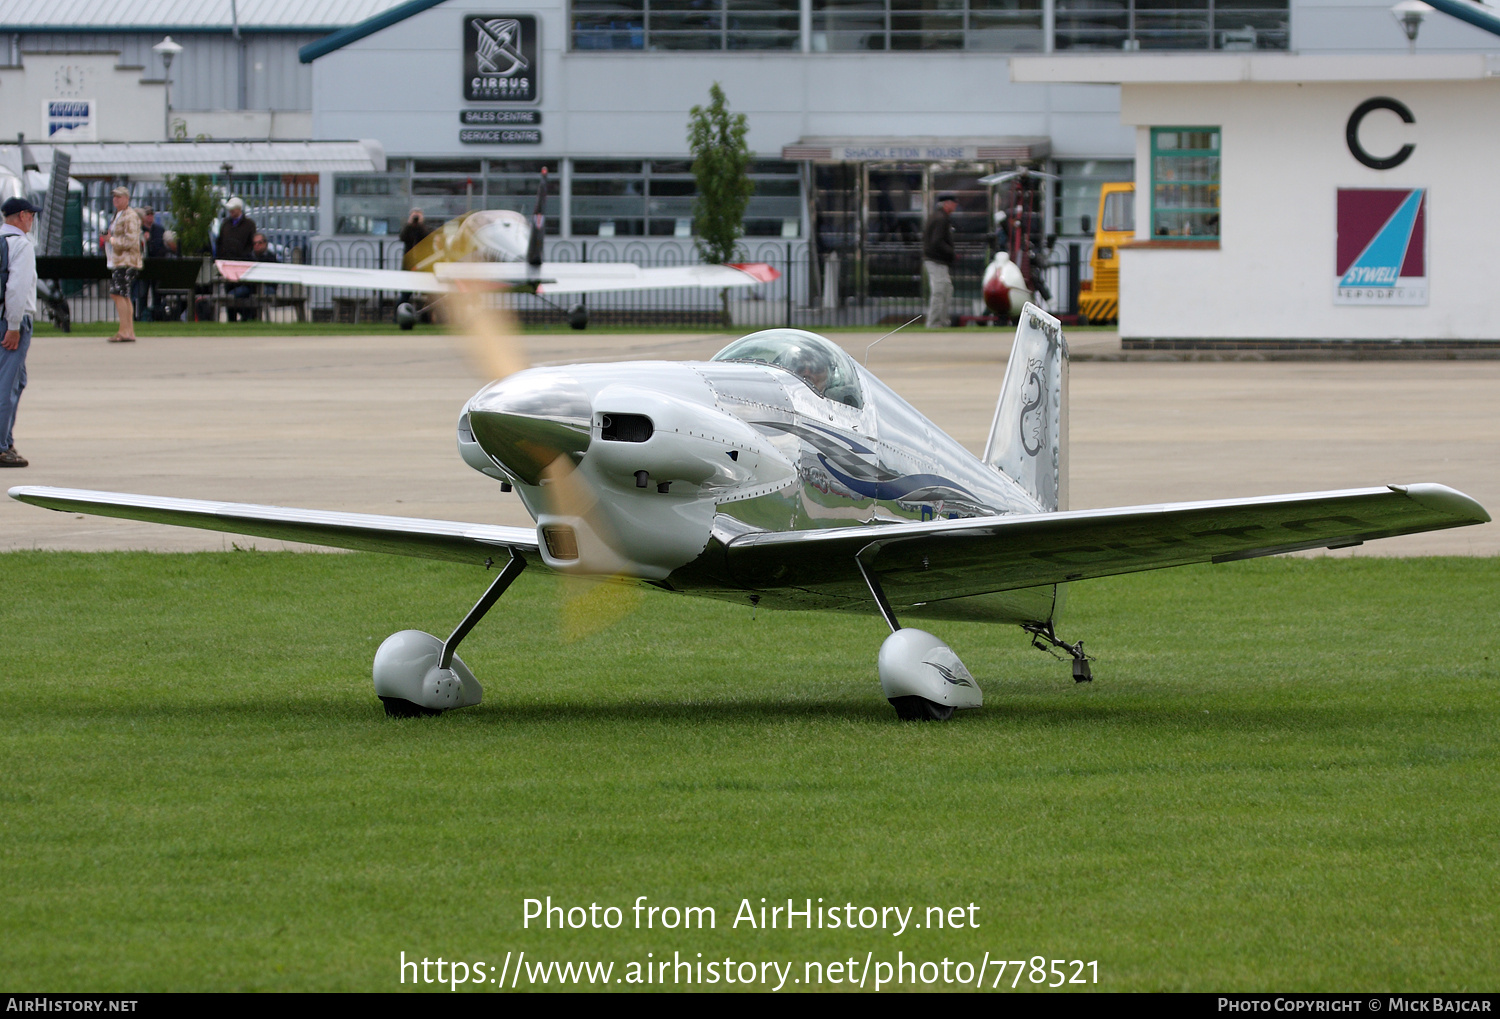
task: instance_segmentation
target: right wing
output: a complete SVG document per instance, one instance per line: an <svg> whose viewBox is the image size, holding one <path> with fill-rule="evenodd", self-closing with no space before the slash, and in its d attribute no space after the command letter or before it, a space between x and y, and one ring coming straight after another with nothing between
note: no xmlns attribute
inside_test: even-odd
<svg viewBox="0 0 1500 1019"><path fill-rule="evenodd" d="M319 287L354 288L403 292L444 293L451 291L453 287L430 272L368 268L353 268L266 262L219 260L214 263L226 280L232 283L273 283L296 284Z"/></svg>
<svg viewBox="0 0 1500 1019"><path fill-rule="evenodd" d="M748 590L801 592L828 605L869 603L869 592L856 560L877 575L890 602L901 607L1202 562L1224 562L1302 550L1345 547L1380 538L1487 522L1491 518L1481 505L1464 494L1434 483L1256 498L791 531L749 533L730 540L724 553L731 579Z"/></svg>
<svg viewBox="0 0 1500 1019"><path fill-rule="evenodd" d="M544 566L534 529L472 523L316 510L38 486L19 486L8 490L13 499L58 511L103 515L355 550L405 555L479 565L503 562L507 554L523 555L529 565Z"/></svg>

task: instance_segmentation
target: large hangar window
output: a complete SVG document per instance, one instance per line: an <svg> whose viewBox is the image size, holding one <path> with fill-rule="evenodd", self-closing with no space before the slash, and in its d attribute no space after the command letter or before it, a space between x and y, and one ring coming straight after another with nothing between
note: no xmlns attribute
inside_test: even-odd
<svg viewBox="0 0 1500 1019"><path fill-rule="evenodd" d="M1167 128L1152 128L1152 192L1151 199L1152 237L1162 239L1218 240L1220 232L1220 131L1217 127Z"/></svg>
<svg viewBox="0 0 1500 1019"><path fill-rule="evenodd" d="M1056 50L1287 50L1289 45L1289 0L1056 0L1055 45Z"/></svg>
<svg viewBox="0 0 1500 1019"><path fill-rule="evenodd" d="M558 196L560 181L558 160L389 159L385 174L340 175L335 178L335 230L340 234L398 235L412 208L420 208L430 228L461 214L489 208L531 212L544 166L549 170L548 195ZM548 216L547 234L556 234L560 228L556 214Z"/></svg>
<svg viewBox="0 0 1500 1019"><path fill-rule="evenodd" d="M1107 182L1128 182L1134 180L1134 160L1059 160L1056 165L1060 179L1054 190L1054 230L1059 236L1080 238L1091 240L1096 223L1102 185Z"/></svg>
<svg viewBox="0 0 1500 1019"><path fill-rule="evenodd" d="M571 46L576 51L601 50L794 50L799 48L799 0L573 0L571 7Z"/></svg>
<svg viewBox="0 0 1500 1019"><path fill-rule="evenodd" d="M1044 47L1042 0L812 0L812 50L816 52L907 50L1041 51Z"/></svg>
<svg viewBox="0 0 1500 1019"><path fill-rule="evenodd" d="M693 236L693 207L697 193L690 160L578 160L573 161L570 207L572 236ZM755 186L744 221L746 235L799 237L801 217L800 180L797 164L777 161L757 161L751 165L750 176Z"/></svg>

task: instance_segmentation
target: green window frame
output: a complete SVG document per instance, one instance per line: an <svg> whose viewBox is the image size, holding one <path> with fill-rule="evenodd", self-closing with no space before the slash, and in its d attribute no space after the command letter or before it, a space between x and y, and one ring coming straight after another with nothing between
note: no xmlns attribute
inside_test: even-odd
<svg viewBox="0 0 1500 1019"><path fill-rule="evenodd" d="M1217 241L1220 237L1220 199L1221 133L1219 127L1152 127L1151 132L1151 239L1157 241Z"/></svg>

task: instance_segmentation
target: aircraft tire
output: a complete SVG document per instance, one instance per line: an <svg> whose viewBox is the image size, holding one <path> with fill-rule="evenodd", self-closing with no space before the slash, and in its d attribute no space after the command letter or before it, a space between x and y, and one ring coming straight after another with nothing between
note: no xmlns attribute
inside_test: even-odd
<svg viewBox="0 0 1500 1019"><path fill-rule="evenodd" d="M955 709L951 706L941 705L920 696L902 696L888 699L901 719L909 721L947 721L953 716Z"/></svg>
<svg viewBox="0 0 1500 1019"><path fill-rule="evenodd" d="M405 699L393 697L380 697L387 717L398 718L429 717L439 715L443 712L439 709L428 708Z"/></svg>

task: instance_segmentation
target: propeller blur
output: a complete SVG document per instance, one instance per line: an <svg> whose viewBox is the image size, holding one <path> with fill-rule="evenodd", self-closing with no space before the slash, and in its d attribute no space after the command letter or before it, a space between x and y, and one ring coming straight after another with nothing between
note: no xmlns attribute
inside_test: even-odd
<svg viewBox="0 0 1500 1019"><path fill-rule="evenodd" d="M479 702L482 688L454 649L524 568L761 606L879 613L892 630L877 656L881 689L903 718L940 719L983 703L980 685L943 641L901 619L967 619L1020 625L1038 647L1071 659L1075 681L1092 679L1082 641L1066 642L1056 634L1068 583L1122 573L1358 544L1371 539L1485 522L1490 517L1475 500L1439 484L1417 484L1227 500L1076 511L1067 508L1067 344L1058 320L1027 304L1002 382L986 449L973 456L831 341L798 329L770 329L735 340L708 361L592 364L521 369L485 386L462 407L457 430L459 453L469 465L518 495L536 524L533 529L38 487L12 488L11 497L56 510L102 514L312 543L504 567L448 639L404 630L382 644L373 667L376 691L392 714L431 713ZM479 319L474 328L484 342L505 345L505 328ZM497 357L502 371L519 362Z"/></svg>

